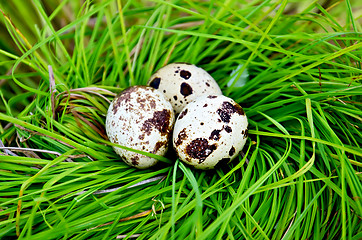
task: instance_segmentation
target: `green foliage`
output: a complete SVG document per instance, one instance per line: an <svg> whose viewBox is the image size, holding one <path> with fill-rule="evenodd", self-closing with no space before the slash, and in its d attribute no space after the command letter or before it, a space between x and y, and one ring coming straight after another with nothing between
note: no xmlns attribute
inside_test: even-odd
<svg viewBox="0 0 362 240"><path fill-rule="evenodd" d="M44 1L0 1L0 182L0 239L127 239L131 238L150 239L362 239L361 132L361 58L362 52L361 3L352 0L321 3L317 1L242 1L232 0L196 1L164 0L142 1ZM189 62L204 68L217 80L225 95L233 98L244 108L249 120L249 139L241 155L226 167L210 171L194 170L180 162L172 151L154 169L138 170L123 163L112 149L112 145L107 139L104 128L105 116L110 102L116 94L131 85L145 84L153 72L170 62Z"/></svg>

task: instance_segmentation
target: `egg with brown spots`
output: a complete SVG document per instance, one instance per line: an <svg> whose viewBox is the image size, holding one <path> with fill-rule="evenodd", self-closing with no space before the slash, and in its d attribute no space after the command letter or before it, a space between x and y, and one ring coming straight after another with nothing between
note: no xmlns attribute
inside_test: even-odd
<svg viewBox="0 0 362 240"><path fill-rule="evenodd" d="M186 106L179 115L175 123L173 134L173 146L179 157L182 161L199 169L213 169L219 164L227 163L234 159L240 152L244 146L247 140L248 124L247 118L241 106L232 99L222 95L210 95L200 97Z"/></svg>
<svg viewBox="0 0 362 240"><path fill-rule="evenodd" d="M147 84L147 85L159 90L165 95L167 100L170 101L176 113L180 113L183 108L189 103L198 97L204 95L221 95L222 92L216 81L213 78L207 71L192 64L186 63L171 63L161 68L151 76Z"/></svg>
<svg viewBox="0 0 362 240"><path fill-rule="evenodd" d="M163 94L153 88L144 86L134 86L126 89L116 96L110 105L107 113L106 122L106 129L107 135L110 141L126 147L163 156L167 150L169 140L171 136L175 116L171 104L165 98ZM137 153L117 147L113 147L116 153L129 165L141 169L147 168L156 164L157 160L153 158Z"/></svg>

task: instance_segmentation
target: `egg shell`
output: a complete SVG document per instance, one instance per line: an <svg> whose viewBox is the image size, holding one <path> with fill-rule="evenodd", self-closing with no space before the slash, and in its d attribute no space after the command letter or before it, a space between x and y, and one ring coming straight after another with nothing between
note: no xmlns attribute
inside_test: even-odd
<svg viewBox="0 0 362 240"><path fill-rule="evenodd" d="M151 153L162 156L166 153L171 135L175 117L171 104L166 100L163 94L153 88L144 86L134 86L126 89L116 96L110 105L107 113L106 122L106 130L109 140L114 143L134 149ZM141 169L148 168L159 162L153 158L117 147L113 147L116 153L129 165Z"/></svg>
<svg viewBox="0 0 362 240"><path fill-rule="evenodd" d="M186 163L193 166L198 169L213 169L219 164L228 163L236 157L245 145L248 133L248 123L247 118L241 106L232 99L222 95L212 96L201 96L186 106L179 115L175 123L173 134L173 146L181 160Z"/></svg>
<svg viewBox="0 0 362 240"><path fill-rule="evenodd" d="M147 85L155 88L164 93L168 101L170 101L176 113L180 113L183 108L189 103L198 97L204 95L220 95L223 93L217 83L209 73L203 69L192 64L186 63L171 63L161 68L153 74L147 84Z"/></svg>

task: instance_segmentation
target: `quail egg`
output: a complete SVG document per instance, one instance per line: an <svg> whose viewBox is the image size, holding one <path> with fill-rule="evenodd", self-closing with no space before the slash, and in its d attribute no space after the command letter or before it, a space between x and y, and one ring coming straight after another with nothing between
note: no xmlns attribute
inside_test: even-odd
<svg viewBox="0 0 362 240"><path fill-rule="evenodd" d="M206 96L202 96L187 105L178 116L173 131L173 146L179 157L182 161L199 169L213 169L219 164L228 163L236 157L245 145L248 131L248 123L247 118L241 106L232 99L222 95L210 95Z"/></svg>
<svg viewBox="0 0 362 240"><path fill-rule="evenodd" d="M152 75L148 81L147 85L159 90L165 94L167 101L170 101L176 113L180 113L183 108L190 102L203 95L220 95L223 93L217 83L210 74L203 69L188 63L171 63L161 68Z"/></svg>
<svg viewBox="0 0 362 240"><path fill-rule="evenodd" d="M171 136L175 116L171 104L167 101L162 93L150 87L144 86L134 86L126 89L116 96L110 105L107 113L106 122L106 132L110 141L126 147L151 153L158 155L164 155L167 151L169 140ZM114 147L115 152L129 165L141 169L147 168L156 164L157 160L153 158L117 147Z"/></svg>

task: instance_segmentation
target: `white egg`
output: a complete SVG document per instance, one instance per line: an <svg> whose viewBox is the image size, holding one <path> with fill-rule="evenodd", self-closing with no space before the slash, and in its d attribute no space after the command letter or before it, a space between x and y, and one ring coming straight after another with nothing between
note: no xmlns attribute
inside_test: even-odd
<svg viewBox="0 0 362 240"><path fill-rule="evenodd" d="M212 169L219 164L228 163L236 157L245 145L248 131L248 123L247 118L242 108L232 99L222 95L211 95L200 97L186 106L179 115L175 123L173 134L173 146L179 157L182 161L199 169Z"/></svg>
<svg viewBox="0 0 362 240"><path fill-rule="evenodd" d="M217 83L210 74L203 69L192 64L184 63L172 63L163 67L151 76L147 84L148 85L164 93L168 101L170 101L176 113L180 113L183 108L189 103L198 97L204 95L220 95L223 93Z"/></svg>
<svg viewBox="0 0 362 240"><path fill-rule="evenodd" d="M134 149L151 153L162 156L166 153L174 122L174 112L170 103L165 98L163 94L153 88L144 86L134 86L126 89L116 96L110 105L107 113L106 122L106 130L109 140L114 143ZM153 158L117 147L114 147L115 152L129 165L142 169L150 167L156 164L157 160Z"/></svg>

